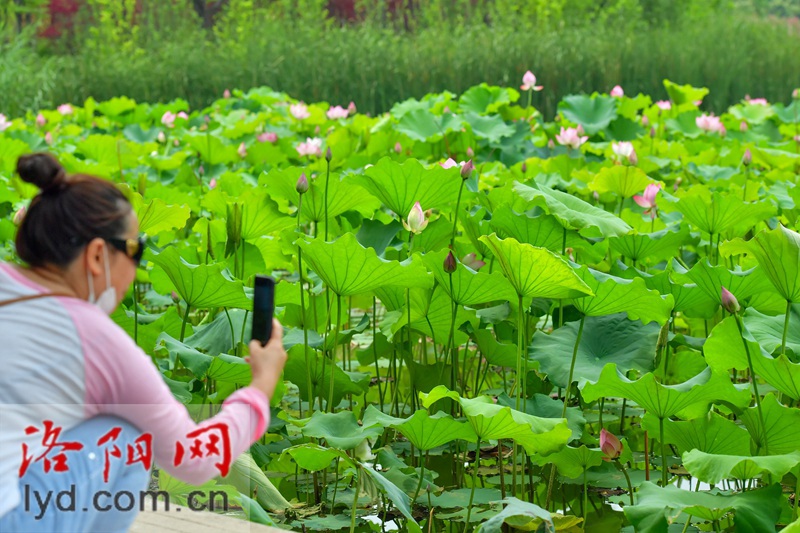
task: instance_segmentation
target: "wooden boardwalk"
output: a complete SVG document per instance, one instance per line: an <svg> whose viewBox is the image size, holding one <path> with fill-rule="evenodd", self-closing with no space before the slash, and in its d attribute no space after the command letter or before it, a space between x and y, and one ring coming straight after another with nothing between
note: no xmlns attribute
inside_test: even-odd
<svg viewBox="0 0 800 533"><path fill-rule="evenodd" d="M158 510L148 509L140 513L128 533L269 533L285 533L285 530L253 523L236 517L227 516L205 511L193 511L186 507L171 505L169 511L165 510L163 502L159 502Z"/></svg>

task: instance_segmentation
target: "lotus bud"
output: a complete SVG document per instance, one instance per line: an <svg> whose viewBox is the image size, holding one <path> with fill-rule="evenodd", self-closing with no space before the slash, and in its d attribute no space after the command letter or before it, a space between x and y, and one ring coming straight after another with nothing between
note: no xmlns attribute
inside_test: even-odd
<svg viewBox="0 0 800 533"><path fill-rule="evenodd" d="M743 133L748 131L748 125L746 121L741 121L740 124L740 132L742 132Z"/></svg>
<svg viewBox="0 0 800 533"><path fill-rule="evenodd" d="M800 99L800 89L796 88L792 93L792 98L795 99Z"/></svg>
<svg viewBox="0 0 800 533"><path fill-rule="evenodd" d="M239 146L237 150L237 154L244 159L247 155L246 147L243 141Z"/></svg>
<svg viewBox="0 0 800 533"><path fill-rule="evenodd" d="M177 147L180 146L180 140L178 139L174 139L173 142L173 146Z"/></svg>
<svg viewBox="0 0 800 533"><path fill-rule="evenodd" d="M673 185L673 192L676 192L679 188L682 181L682 177L678 177L675 181Z"/></svg>
<svg viewBox="0 0 800 533"><path fill-rule="evenodd" d="M44 137L46 144L51 145L53 141L52 135L50 131L47 131Z"/></svg>
<svg viewBox="0 0 800 533"><path fill-rule="evenodd" d="M600 198L598 191L593 191L592 195L595 202L599 202Z"/></svg>
<svg viewBox="0 0 800 533"><path fill-rule="evenodd" d="M19 226L24 218L26 214L27 210L26 206L22 206L14 213L13 218L12 220L14 225Z"/></svg>
<svg viewBox="0 0 800 533"><path fill-rule="evenodd" d="M603 460L609 462L619 457L623 449L623 445L617 437L603 428L600 434L600 448L604 455Z"/></svg>
<svg viewBox="0 0 800 533"><path fill-rule="evenodd" d="M465 180L469 178L474 170L474 164L470 158L461 168L461 177Z"/></svg>
<svg viewBox="0 0 800 533"><path fill-rule="evenodd" d="M548 149L552 150L555 148L555 144L553 140L554 139L550 139L547 144L548 148Z"/></svg>
<svg viewBox="0 0 800 533"><path fill-rule="evenodd" d="M198 168L198 172L201 176L202 175L204 174L204 166L201 164ZM157 153L156 154L157 156Z"/></svg>
<svg viewBox="0 0 800 533"><path fill-rule="evenodd" d="M172 290L170 296L173 301L173 302L177 303L180 301L180 297L177 292L173 291Z"/></svg>
<svg viewBox="0 0 800 533"><path fill-rule="evenodd" d="M752 154L750 149L748 147L745 152L742 158L742 163L744 166L748 166L751 164L752 160Z"/></svg>
<svg viewBox="0 0 800 533"><path fill-rule="evenodd" d="M629 157L629 162L632 166L636 166L638 163L638 157L635 150L634 149Z"/></svg>
<svg viewBox="0 0 800 533"><path fill-rule="evenodd" d="M296 184L296 191L301 195L307 192L309 188L309 183L305 174L306 173L302 173L299 178Z"/></svg>
<svg viewBox="0 0 800 533"><path fill-rule="evenodd" d="M213 190L217 185L217 181L216 178L212 178L209 183L209 188Z"/></svg>
<svg viewBox="0 0 800 533"><path fill-rule="evenodd" d="M646 127L649 125L649 120L647 116L645 114L642 118L642 124L645 128Z"/></svg>
<svg viewBox="0 0 800 533"><path fill-rule="evenodd" d="M157 136L157 141L162 144L166 142L166 136L163 131L161 132L159 132Z"/></svg>
<svg viewBox="0 0 800 533"><path fill-rule="evenodd" d="M524 174L528 173L527 172L527 166L526 162L523 162L521 168L521 172Z"/></svg>
<svg viewBox="0 0 800 533"><path fill-rule="evenodd" d="M321 130L320 131L320 127L318 124L315 128L315 135L319 135L319 134Z"/></svg>
<svg viewBox="0 0 800 533"><path fill-rule="evenodd" d="M327 162L330 162L332 158L332 151L330 147L328 147L326 151L325 158Z"/></svg>
<svg viewBox="0 0 800 533"><path fill-rule="evenodd" d="M415 234L421 233L424 230L428 223L425 216L425 212L422 209L419 201L417 201L412 208L407 218L407 224L404 220L403 225L406 230Z"/></svg>
<svg viewBox="0 0 800 533"><path fill-rule="evenodd" d="M655 127L651 127L650 132L650 136L651 138L655 138L657 134L657 131Z"/></svg>
<svg viewBox="0 0 800 533"><path fill-rule="evenodd" d="M42 127L47 123L47 119L40 113L36 116L35 122L37 126Z"/></svg>
<svg viewBox="0 0 800 533"><path fill-rule="evenodd" d="M472 148L470 147L468 147L466 152L466 156L470 159L472 159L474 156L474 152Z"/></svg>
<svg viewBox="0 0 800 533"><path fill-rule="evenodd" d="M355 114L357 111L357 109L355 104L352 100L348 105L347 109L349 114Z"/></svg>
<svg viewBox="0 0 800 533"><path fill-rule="evenodd" d="M718 131L721 137L725 137L727 133L727 131L723 124L721 125Z"/></svg>
<svg viewBox="0 0 800 533"><path fill-rule="evenodd" d="M223 93L223 98L227 99L231 98L231 93L229 89L225 89Z"/></svg>
<svg viewBox="0 0 800 533"><path fill-rule="evenodd" d="M394 147L394 151L398 154L400 154L402 151L402 146L400 142L396 142L395 146Z"/></svg>
<svg viewBox="0 0 800 533"><path fill-rule="evenodd" d="M580 136L584 135L585 132L583 126L579 124L576 129L578 135Z"/></svg>
<svg viewBox="0 0 800 533"><path fill-rule="evenodd" d="M728 313L732 314L736 314L741 308L735 296L729 291L725 287L721 287L721 302L722 306Z"/></svg>
<svg viewBox="0 0 800 533"><path fill-rule="evenodd" d="M452 273L456 271L457 263L452 251L450 251L444 261L443 268L446 273Z"/></svg>
<svg viewBox="0 0 800 533"><path fill-rule="evenodd" d="M443 110L443 114L448 113L450 113L450 109L449 106L445 106Z"/></svg>

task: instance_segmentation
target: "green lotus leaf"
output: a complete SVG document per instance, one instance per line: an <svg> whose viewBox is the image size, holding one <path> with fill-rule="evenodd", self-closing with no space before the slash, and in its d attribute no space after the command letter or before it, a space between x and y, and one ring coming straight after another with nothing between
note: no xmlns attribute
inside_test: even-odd
<svg viewBox="0 0 800 533"><path fill-rule="evenodd" d="M490 248L505 275L519 296L525 298L539 297L544 298L575 298L593 294L590 288L581 280L569 264L560 257L546 249L520 243L513 238L499 239L495 233L488 236L482 236L478 239Z"/></svg>
<svg viewBox="0 0 800 533"><path fill-rule="evenodd" d="M554 533L556 530L552 516L548 511L532 503L522 501L512 496L500 501L506 504L505 508L500 512L478 526L476 533L501 533L504 529L504 524L508 521L516 527L524 527L524 530L533 530L544 533ZM535 521L538 525L534 528L528 529L527 525Z"/></svg>
<svg viewBox="0 0 800 533"><path fill-rule="evenodd" d="M279 212L277 204L268 197L266 191L262 189L250 189L235 200L242 207L241 232L241 238L248 241L252 242L264 236L278 233L282 230L296 225L296 219L287 216Z"/></svg>
<svg viewBox="0 0 800 533"><path fill-rule="evenodd" d="M594 295L573 299L573 305L586 316L601 316L623 312L627 313L628 318L632 320L640 320L646 324L654 321L661 325L665 324L669 318L673 309L674 301L671 295L661 296L657 291L648 289L643 279L635 278L628 280L593 270L584 265L576 269L578 274L584 282L592 291Z"/></svg>
<svg viewBox="0 0 800 533"><path fill-rule="evenodd" d="M415 260L408 262L389 261L379 258L374 249L361 247L353 233L345 233L334 242L326 242L320 238L309 240L298 240L297 244L303 251L303 258L330 289L340 296L349 296L369 292L386 285L409 287L430 287L433 281L421 263Z"/></svg>
<svg viewBox="0 0 800 533"><path fill-rule="evenodd" d="M692 187L685 193L679 193L679 199L675 205L676 209L682 213L686 219L703 232L714 235L725 234L733 229L738 234L743 234L758 222L770 217L776 212L773 205L767 202L744 203L739 197L732 194L723 194L717 191L711 192L703 187Z"/></svg>
<svg viewBox="0 0 800 533"><path fill-rule="evenodd" d="M293 345L288 351L288 358L284 370L285 379L292 382L299 388L300 398L308 399L308 378L310 373L311 384L314 399L321 397L327 401L330 397L330 359L302 344L302 336L299 337L301 344ZM369 388L369 374L344 371L338 364L334 368L333 402L336 406L346 394L363 395ZM307 352L308 358L304 354L304 348Z"/></svg>
<svg viewBox="0 0 800 533"><path fill-rule="evenodd" d="M575 231L562 226L556 218L550 215L542 214L534 217L526 214L519 214L515 212L507 205L502 205L492 213L491 226L496 229L499 236L503 238L512 237L521 243L525 243L538 247L546 248L555 253L561 253L566 248L571 248L592 253L592 246Z"/></svg>
<svg viewBox="0 0 800 533"><path fill-rule="evenodd" d="M590 317L586 319L575 362L575 376L580 376L591 381L597 381L606 363L615 363L621 371L626 372L632 368L646 372L653 371L656 347L661 327L654 323L644 325L640 322L628 320L623 313L599 317ZM541 331L536 332L529 347L529 356L539 362L539 370L547 375L549 380L557 386L563 388L567 386L572 352L576 341L578 326L578 322L569 322L548 335Z"/></svg>
<svg viewBox="0 0 800 533"><path fill-rule="evenodd" d="M705 96L709 94L709 90L706 88L697 88L687 84L681 86L675 83L665 79L663 83L671 101L676 105L689 104L693 104L698 101L702 101Z"/></svg>
<svg viewBox="0 0 800 533"><path fill-rule="evenodd" d="M166 333L162 333L157 340L154 352L155 354L169 357L171 361L179 360L184 367L190 370L196 378L201 379L205 377L214 357L200 352L192 348L172 337Z"/></svg>
<svg viewBox="0 0 800 533"><path fill-rule="evenodd" d="M184 228L191 214L190 208L185 205L180 206L174 205L168 205L163 201L157 198L145 203L139 194L134 193L130 199L139 220L139 231L150 236L155 236L162 232Z"/></svg>
<svg viewBox="0 0 800 533"><path fill-rule="evenodd" d="M220 478L227 484L234 486L240 492L247 495L256 494L255 498L259 505L270 511L281 511L293 507L281 494L256 463L251 454L243 453L233 462L227 476Z"/></svg>
<svg viewBox="0 0 800 533"><path fill-rule="evenodd" d="M590 190L595 191L601 194L606 193L613 193L623 198L630 198L638 194L642 194L646 187L650 184L656 183L654 179L649 178L639 167L627 165L615 165L603 167L599 170L592 181L589 185Z"/></svg>
<svg viewBox="0 0 800 533"><path fill-rule="evenodd" d="M784 326L786 322L786 315L771 316L763 314L752 308L748 308L743 316L744 324L753 337L767 353L772 354L779 352L782 344ZM786 340L787 353L800 356L800 306L791 305Z"/></svg>
<svg viewBox="0 0 800 533"><path fill-rule="evenodd" d="M706 259L700 261L685 273L685 277L697 284L699 288L703 290L708 297L721 306L721 288L724 287L736 296L740 304L746 304L749 298L764 292L769 292L773 290L768 280L762 275L761 268L757 267L744 271L739 270L731 271L721 265L714 266Z"/></svg>
<svg viewBox="0 0 800 533"><path fill-rule="evenodd" d="M631 277L640 275L645 281L648 288L656 290L663 295L671 294L675 302L673 312L680 312L692 317L711 318L719 306L719 301L708 294L694 283L680 283L673 281L671 276L672 268L662 271L657 271L653 274L627 269L622 276Z"/></svg>
<svg viewBox="0 0 800 533"><path fill-rule="evenodd" d="M665 419L679 413L692 414L694 418L704 415L708 410L709 404L720 401L739 407L748 406L751 400L750 390L739 390L734 387L727 375L715 372L708 368L690 380L677 385L665 385L658 383L653 373L648 373L637 380L630 380L612 363L605 366L598 381L594 383L581 379L582 398L589 403L602 397L618 397L633 400L638 405L659 418Z"/></svg>
<svg viewBox="0 0 800 533"><path fill-rule="evenodd" d="M359 470L359 474L365 476L381 490L393 504L407 519L405 525L410 533L421 533L421 529L413 516L411 506L411 498L379 472L367 466L362 466ZM362 484L366 481L362 477Z"/></svg>
<svg viewBox="0 0 800 533"><path fill-rule="evenodd" d="M506 344L498 342L494 334L489 329L480 329L473 332L473 337L482 355L489 363L493 365L511 368L515 368L517 359L517 346L514 344Z"/></svg>
<svg viewBox="0 0 800 533"><path fill-rule="evenodd" d="M483 116L473 113L466 113L464 116L465 123L469 124L475 137L481 139L485 139L493 143L499 142L505 137L510 137L515 133L515 129L510 125L506 123L500 115L487 116Z"/></svg>
<svg viewBox="0 0 800 533"><path fill-rule="evenodd" d="M486 82L479 85L471 87L462 94L459 99L459 106L461 110L468 111L479 114L487 114L496 113L503 108L515 102L519 99L520 95L517 90L510 88L494 86L489 86Z"/></svg>
<svg viewBox="0 0 800 533"><path fill-rule="evenodd" d="M748 455L750 448L750 436L744 428L712 411L706 415L687 421L664 420L664 439L666 444L675 444L680 454L696 449L710 454L733 455ZM642 427L654 437L659 438L659 418L647 412L642 419Z"/></svg>
<svg viewBox="0 0 800 533"><path fill-rule="evenodd" d="M456 269L451 275L444 271L444 262L449 250L442 250L438 252L430 252L425 254L422 259L434 276L436 280L443 289L454 301L460 305L470 306L504 300L513 300L517 297L514 289L509 282L500 272L496 271L490 274L482 271L477 272L456 260Z"/></svg>
<svg viewBox="0 0 800 533"><path fill-rule="evenodd" d="M724 479L735 479L744 480L754 478L765 473L769 473L777 479L781 478L800 463L800 450L788 454L752 457L748 456L713 454L707 453L700 450L693 450L682 454L683 464L687 471L698 480L711 484L717 484Z"/></svg>
<svg viewBox="0 0 800 533"><path fill-rule="evenodd" d="M287 448L282 452L282 456L287 454L292 457L299 467L310 472L316 472L328 468L333 460L337 458L350 462L350 457L342 451L325 447L311 443L306 443Z"/></svg>
<svg viewBox="0 0 800 533"><path fill-rule="evenodd" d="M418 109L405 113L398 122L396 129L410 138L416 141L425 142L434 142L442 139L443 136L451 132L460 130L464 122L459 116L451 113L446 113L442 115L435 115L428 110L424 109Z"/></svg>
<svg viewBox="0 0 800 533"><path fill-rule="evenodd" d="M792 453L798 450L798 442L800 442L800 412L795 408L785 407L772 392L764 396L761 405L769 450L770 454L785 454ZM763 435L757 407L753 406L745 410L740 418L747 429L756 446L756 450L751 450L752 454L764 450L763 441Z"/></svg>
<svg viewBox="0 0 800 533"><path fill-rule="evenodd" d="M158 253L147 250L147 259L156 266L150 274L155 290L167 295L173 288L191 308L207 309L217 307L232 307L246 309L252 308L251 299L246 295L242 281L233 279L222 264L194 265L189 263L181 257L176 247L171 246Z"/></svg>
<svg viewBox="0 0 800 533"><path fill-rule="evenodd" d="M558 105L558 111L567 119L582 126L586 133L591 136L605 129L617 116L617 99L607 96L572 95L564 97Z"/></svg>
<svg viewBox="0 0 800 533"><path fill-rule="evenodd" d="M236 146L228 144L222 141L220 137L209 132L204 133L198 132L189 132L183 135L182 140L191 148L193 152L198 153L202 159L206 164L213 165L231 164L239 159Z"/></svg>
<svg viewBox="0 0 800 533"><path fill-rule="evenodd" d="M455 440L463 440L469 442L475 442L477 437L468 423L458 421L441 412L431 416L426 410L417 410L413 415L406 419L400 419L383 414L378 409L371 405L365 411L362 424L366 427L374 425L381 427L391 427L401 432L412 444L416 448L423 451L427 451Z"/></svg>
<svg viewBox="0 0 800 533"><path fill-rule="evenodd" d="M687 226L682 226L675 231L667 229L647 234L634 233L609 239L610 248L636 263L640 263L649 258L653 264L677 256L680 248L685 244L689 237L689 230Z"/></svg>
<svg viewBox="0 0 800 533"><path fill-rule="evenodd" d="M781 488L778 483L767 488L729 495L683 490L671 485L662 488L646 480L640 486L638 492L638 504L624 507L625 514L639 533L667 533L670 523L674 523L682 513L712 521L719 520L729 512L734 511L734 524L736 532L745 533L760 533L773 530L780 516Z"/></svg>
<svg viewBox="0 0 800 533"><path fill-rule="evenodd" d="M577 478L583 474L584 470L601 465L606 455L598 448L589 448L583 445L577 448L567 446L556 452L545 457L537 456L532 457L533 463L543 466L550 464L554 464L562 476L570 478Z"/></svg>
<svg viewBox="0 0 800 533"><path fill-rule="evenodd" d="M624 235L632 229L628 224L613 214L590 204L570 194L550 188L542 184L525 185L515 181L513 185L513 191L532 206L542 207L546 212L555 217L565 228L575 230L594 229L598 236L606 237Z"/></svg>
<svg viewBox="0 0 800 533"><path fill-rule="evenodd" d="M301 430L304 435L319 438L324 438L331 447L342 450L351 450L355 448L364 440L370 438L374 439L383 432L383 427L377 424L360 426L352 411L341 411L337 413L324 413L317 410Z"/></svg>

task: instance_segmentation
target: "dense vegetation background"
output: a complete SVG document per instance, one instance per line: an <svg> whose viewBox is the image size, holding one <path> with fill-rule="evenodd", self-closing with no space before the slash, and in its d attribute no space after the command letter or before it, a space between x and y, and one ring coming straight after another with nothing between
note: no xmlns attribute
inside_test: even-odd
<svg viewBox="0 0 800 533"><path fill-rule="evenodd" d="M558 101L566 94L608 90L620 83L628 94L643 92L657 98L665 97L662 79L708 87L712 91L704 106L719 111L749 95L788 103L792 89L800 84L800 4L789 0L416 0L137 0L0 0L0 112L13 115L66 102L80 103L89 96L102 100L123 94L140 101L165 101L181 97L195 107L207 105L228 89L267 85L302 99L343 104L353 100L361 111L379 112L404 99L444 90L458 93L480 82L516 86L524 71L532 69L547 90L536 94L532 103L550 118Z"/></svg>

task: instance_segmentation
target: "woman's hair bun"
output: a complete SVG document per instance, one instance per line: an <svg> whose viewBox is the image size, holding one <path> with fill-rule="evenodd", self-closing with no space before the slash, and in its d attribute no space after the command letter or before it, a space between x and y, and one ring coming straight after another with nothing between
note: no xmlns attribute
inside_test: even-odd
<svg viewBox="0 0 800 533"><path fill-rule="evenodd" d="M60 190L67 184L67 178L65 170L53 156L47 153L35 153L21 156L20 156L17 162L17 172L24 181L35 185L43 192L47 191L51 192Z"/></svg>

